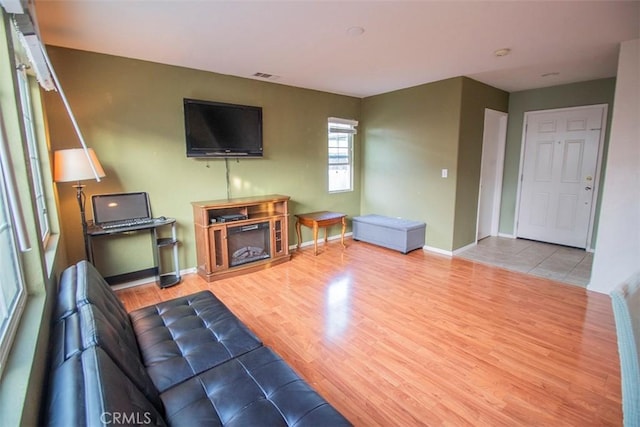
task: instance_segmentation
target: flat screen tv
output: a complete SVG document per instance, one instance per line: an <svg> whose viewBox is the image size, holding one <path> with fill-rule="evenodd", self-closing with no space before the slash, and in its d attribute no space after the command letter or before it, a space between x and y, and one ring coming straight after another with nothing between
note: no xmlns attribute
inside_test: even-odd
<svg viewBox="0 0 640 427"><path fill-rule="evenodd" d="M262 107L231 104L190 99L184 99L184 107L186 142L186 157L262 157L263 153L262 128Z"/></svg>

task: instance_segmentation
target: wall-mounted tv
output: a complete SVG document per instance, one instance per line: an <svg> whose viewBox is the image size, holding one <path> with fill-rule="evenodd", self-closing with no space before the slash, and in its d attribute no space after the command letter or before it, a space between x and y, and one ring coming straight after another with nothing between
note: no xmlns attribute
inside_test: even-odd
<svg viewBox="0 0 640 427"><path fill-rule="evenodd" d="M214 102L190 99L184 99L184 107L186 142L186 157L262 157L263 153L262 126L262 108L260 107Z"/></svg>

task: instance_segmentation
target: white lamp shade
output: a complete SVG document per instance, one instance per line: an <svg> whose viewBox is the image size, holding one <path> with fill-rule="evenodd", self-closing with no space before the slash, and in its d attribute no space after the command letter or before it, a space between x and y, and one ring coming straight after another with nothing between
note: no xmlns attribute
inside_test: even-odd
<svg viewBox="0 0 640 427"><path fill-rule="evenodd" d="M83 148L67 149L54 152L54 181L59 182L64 182L79 181L91 179L97 179L105 176L105 173L93 149L88 148L89 157L95 169L95 173L90 164L89 159Z"/></svg>

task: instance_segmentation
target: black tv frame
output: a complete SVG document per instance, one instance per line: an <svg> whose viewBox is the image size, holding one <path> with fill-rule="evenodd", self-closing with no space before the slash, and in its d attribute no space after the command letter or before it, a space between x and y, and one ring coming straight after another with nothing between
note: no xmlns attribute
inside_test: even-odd
<svg viewBox="0 0 640 427"><path fill-rule="evenodd" d="M263 157L262 107L202 100L188 98L184 98L183 105L185 133L186 149L186 156L189 158L258 158ZM253 143L243 146L223 146L219 149L201 148L194 146L193 138L190 137L191 124L190 126L189 110L195 106L214 107L229 111L238 110L250 111L257 114L257 127L256 132L258 144Z"/></svg>

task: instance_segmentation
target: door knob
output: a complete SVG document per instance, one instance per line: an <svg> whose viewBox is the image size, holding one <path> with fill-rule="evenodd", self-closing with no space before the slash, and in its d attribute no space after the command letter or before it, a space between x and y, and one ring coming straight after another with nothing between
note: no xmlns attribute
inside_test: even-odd
<svg viewBox="0 0 640 427"><path fill-rule="evenodd" d="M588 191L592 189L592 187L588 186L586 186L585 189L586 190Z"/></svg>

